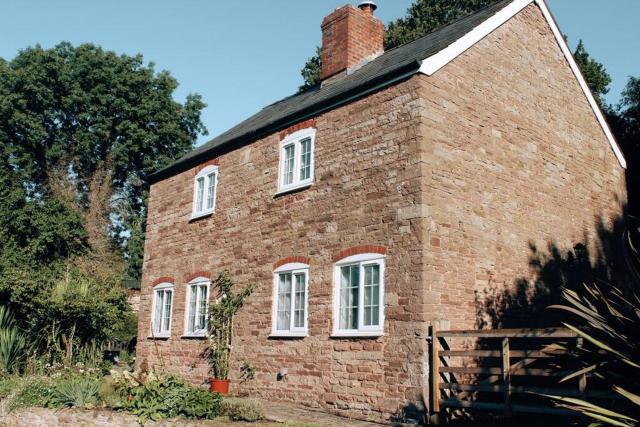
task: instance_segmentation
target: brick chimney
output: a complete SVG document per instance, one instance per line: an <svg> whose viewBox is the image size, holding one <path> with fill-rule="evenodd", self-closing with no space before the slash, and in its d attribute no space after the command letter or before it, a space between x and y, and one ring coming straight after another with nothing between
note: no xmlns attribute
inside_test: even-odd
<svg viewBox="0 0 640 427"><path fill-rule="evenodd" d="M323 84L328 83L327 79L334 77L338 78L349 70L365 63L383 53L384 29L384 24L373 15L377 5L372 1L363 1L357 8L351 5L347 5L337 9L322 21L322 39L321 60L322 64L321 77Z"/></svg>

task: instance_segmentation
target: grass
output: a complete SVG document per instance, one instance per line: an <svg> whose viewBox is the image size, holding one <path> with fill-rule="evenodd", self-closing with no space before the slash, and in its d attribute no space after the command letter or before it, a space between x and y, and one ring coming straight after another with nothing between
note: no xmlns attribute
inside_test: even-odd
<svg viewBox="0 0 640 427"><path fill-rule="evenodd" d="M19 380L15 377L10 376L8 377L0 377L0 400L4 399L11 394L11 392L17 388L19 384Z"/></svg>

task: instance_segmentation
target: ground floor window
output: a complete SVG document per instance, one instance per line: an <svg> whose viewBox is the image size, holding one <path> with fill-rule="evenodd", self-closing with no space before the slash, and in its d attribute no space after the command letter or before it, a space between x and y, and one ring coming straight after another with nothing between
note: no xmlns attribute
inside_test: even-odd
<svg viewBox="0 0 640 427"><path fill-rule="evenodd" d="M272 328L272 335L279 336L306 336L308 331L307 324L309 265L300 263L290 263L279 267L274 273L274 296Z"/></svg>
<svg viewBox="0 0 640 427"><path fill-rule="evenodd" d="M334 335L341 336L368 336L382 335L384 323L384 256L377 254L361 254L348 257L336 263L334 273Z"/></svg>
<svg viewBox="0 0 640 427"><path fill-rule="evenodd" d="M158 284L154 289L153 309L152 330L152 337L169 337L171 329L172 304L173 300L173 293L174 289L173 284L167 283Z"/></svg>
<svg viewBox="0 0 640 427"><path fill-rule="evenodd" d="M192 280L187 286L186 316L185 329L185 336L203 336L207 333L208 315L208 307L211 281L207 278L202 277Z"/></svg>

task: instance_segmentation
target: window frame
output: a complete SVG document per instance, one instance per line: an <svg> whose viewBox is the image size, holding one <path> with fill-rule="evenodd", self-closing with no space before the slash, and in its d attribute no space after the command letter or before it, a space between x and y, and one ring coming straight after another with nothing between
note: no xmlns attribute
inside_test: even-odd
<svg viewBox="0 0 640 427"><path fill-rule="evenodd" d="M385 288L385 266L386 256L376 253L367 253L350 256L342 259L334 264L333 309L333 320L332 337L376 337L384 335L384 325L385 319L384 310L385 306L384 302ZM340 298L341 276L341 267L358 265L360 274L359 276L358 307L358 329L340 329ZM379 265L379 321L377 325L364 326L364 279L365 281L364 267L371 265Z"/></svg>
<svg viewBox="0 0 640 427"><path fill-rule="evenodd" d="M185 299L185 313L183 337L192 338L205 338L208 334L208 314L211 297L211 280L206 277L198 277L188 282L185 288L186 292ZM205 308L206 312L205 325L204 329L189 331L190 301L190 292L192 287L199 287L206 284L207 294ZM197 316L199 294L196 291L196 314Z"/></svg>
<svg viewBox="0 0 640 427"><path fill-rule="evenodd" d="M150 338L170 338L172 325L172 316L175 299L175 288L174 283L164 282L157 285L153 288L153 297L150 327ZM162 326L158 333L155 332L155 321L156 309L158 302L158 295L160 291L167 292L171 292L171 304L169 310L169 324L167 330L162 330ZM163 300L163 306L160 313L160 323L164 318L164 298Z"/></svg>
<svg viewBox="0 0 640 427"><path fill-rule="evenodd" d="M191 219L199 218L213 214L216 209L216 204L218 192L217 188L219 180L219 167L216 165L209 165L204 168L194 177L192 209ZM212 175L215 175L215 182L213 188L213 206L207 209L206 205L210 195L208 178ZM203 179L202 205L202 209L198 211L198 183L199 179Z"/></svg>
<svg viewBox="0 0 640 427"><path fill-rule="evenodd" d="M288 263L279 267L273 271L273 287L272 310L272 324L271 337L304 337L308 336L308 321L309 313L308 309L309 289L309 273L310 269L308 264L302 263ZM290 324L289 329L285 330L281 330L277 329L278 311L279 276L284 273L290 273L292 276ZM294 327L295 315L295 284L293 279L294 275L304 273L305 281L304 322L304 327Z"/></svg>
<svg viewBox="0 0 640 427"><path fill-rule="evenodd" d="M278 190L276 194L284 193L299 189L308 187L312 185L314 181L315 157L315 144L316 128L307 128L295 132L289 135L280 142L279 147L278 182ZM289 184L284 185L285 163L285 148L293 144L294 146L294 152L293 181ZM310 165L309 178L302 180L300 178L302 155L302 142L309 139L311 144L310 151Z"/></svg>

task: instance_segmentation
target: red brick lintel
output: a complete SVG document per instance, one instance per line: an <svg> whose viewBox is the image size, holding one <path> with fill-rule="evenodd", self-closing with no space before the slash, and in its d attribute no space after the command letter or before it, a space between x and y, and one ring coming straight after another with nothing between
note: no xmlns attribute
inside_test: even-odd
<svg viewBox="0 0 640 427"><path fill-rule="evenodd" d="M208 166L215 165L215 166L219 166L219 158L213 158L215 159L211 159L203 163L198 165L195 169L195 174L197 174L203 169Z"/></svg>
<svg viewBox="0 0 640 427"><path fill-rule="evenodd" d="M309 119L291 126L284 130L279 133L280 140L285 139L289 135L300 130L310 128L316 128L316 119Z"/></svg>
<svg viewBox="0 0 640 427"><path fill-rule="evenodd" d="M361 246L356 246L348 248L344 250L333 256L333 262L337 262L347 257L360 254L371 253L386 255L387 250L384 246L374 245L365 245Z"/></svg>
<svg viewBox="0 0 640 427"><path fill-rule="evenodd" d="M169 283L173 284L175 283L175 279L173 277L163 276L164 277L160 277L152 282L151 285L153 287L158 285L162 283Z"/></svg>
<svg viewBox="0 0 640 427"><path fill-rule="evenodd" d="M211 273L207 271L197 271L190 274L185 275L184 280L187 283L194 279L201 277L207 278L207 279L211 280Z"/></svg>
<svg viewBox="0 0 640 427"><path fill-rule="evenodd" d="M277 261L273 264L273 268L274 270L286 264L293 263L300 263L308 265L312 262L311 261L309 257L301 256L290 256L281 259Z"/></svg>

